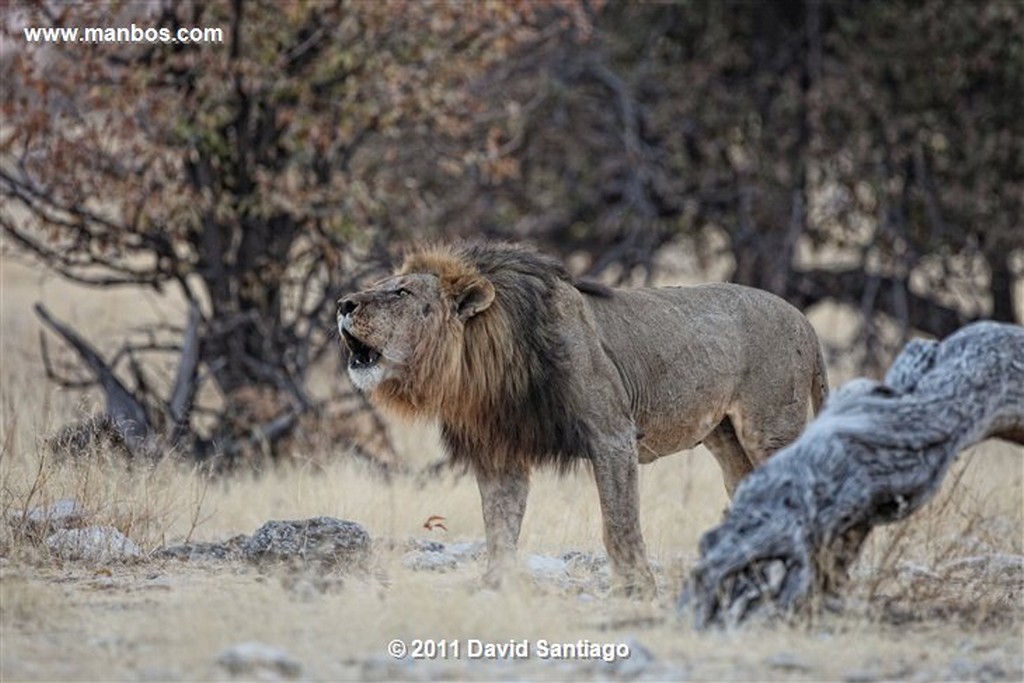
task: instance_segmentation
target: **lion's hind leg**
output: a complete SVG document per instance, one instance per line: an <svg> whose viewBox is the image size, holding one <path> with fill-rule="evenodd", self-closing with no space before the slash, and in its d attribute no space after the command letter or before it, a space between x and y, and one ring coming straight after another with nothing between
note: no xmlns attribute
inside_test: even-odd
<svg viewBox="0 0 1024 683"><path fill-rule="evenodd" d="M787 403L769 403L763 402L739 406L728 413L737 439L750 464L751 470L764 462L776 452L793 442L805 428L810 407L810 395L788 401Z"/></svg>
<svg viewBox="0 0 1024 683"><path fill-rule="evenodd" d="M725 486L728 495L731 499L739 481L754 469L754 464L742 446L737 435L731 419L727 416L705 438L703 443L714 456L722 469Z"/></svg>
<svg viewBox="0 0 1024 683"><path fill-rule="evenodd" d="M800 401L794 401L779 408L769 406L762 410L753 410L748 406L744 409L735 407L704 440L704 444L715 456L723 472L727 492L731 499L740 481L777 451L796 439L805 427L810 398Z"/></svg>

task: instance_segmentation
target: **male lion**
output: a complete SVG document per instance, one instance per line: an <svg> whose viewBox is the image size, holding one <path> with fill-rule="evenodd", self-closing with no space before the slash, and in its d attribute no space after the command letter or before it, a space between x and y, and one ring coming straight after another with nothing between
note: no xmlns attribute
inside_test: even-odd
<svg viewBox="0 0 1024 683"><path fill-rule="evenodd" d="M339 301L338 326L350 353L348 371L353 383L377 405L409 417L439 419L449 456L475 471L481 496L488 551L488 577L494 578L513 560L527 498L530 470L534 465L553 464L564 472L581 458L590 461L599 491L605 545L615 573L629 591L649 592L655 587L639 525L637 465L704 443L719 461L730 496L742 477L801 432L811 404L816 412L828 393L825 369L816 335L803 314L783 300L763 291L726 283L656 289L622 290L576 282L558 261L519 245L474 242L421 249L409 255L395 275Z"/></svg>

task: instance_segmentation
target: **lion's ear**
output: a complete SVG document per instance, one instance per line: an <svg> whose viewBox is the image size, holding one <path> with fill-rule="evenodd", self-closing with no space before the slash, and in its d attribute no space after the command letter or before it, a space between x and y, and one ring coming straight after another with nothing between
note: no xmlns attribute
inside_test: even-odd
<svg viewBox="0 0 1024 683"><path fill-rule="evenodd" d="M495 291L492 283L487 279L479 275L471 275L458 278L452 283L451 290L456 314L463 322L486 309L491 305L495 297Z"/></svg>

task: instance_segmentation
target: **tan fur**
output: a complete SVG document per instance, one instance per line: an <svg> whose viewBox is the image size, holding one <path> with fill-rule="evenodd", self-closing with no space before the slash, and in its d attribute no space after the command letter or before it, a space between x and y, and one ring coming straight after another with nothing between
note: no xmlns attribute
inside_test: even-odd
<svg viewBox="0 0 1024 683"><path fill-rule="evenodd" d="M564 470L583 460L592 465L601 503L605 543L614 569L627 588L648 592L654 584L639 526L636 465L704 442L720 462L730 495L744 474L800 434L810 409L818 410L828 389L819 344L806 319L787 303L765 292L732 285L626 291L577 286L559 262L528 249L506 244L465 243L425 249L411 254L393 276L339 302L339 326L351 348L350 375L377 405L408 417L438 419L452 459L470 466L478 475L487 534L490 576L511 564L524 511L531 467L548 463Z"/></svg>

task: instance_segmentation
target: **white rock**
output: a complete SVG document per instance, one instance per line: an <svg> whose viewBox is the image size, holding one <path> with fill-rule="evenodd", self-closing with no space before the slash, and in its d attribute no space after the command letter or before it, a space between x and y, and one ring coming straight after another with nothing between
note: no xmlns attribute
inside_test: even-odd
<svg viewBox="0 0 1024 683"><path fill-rule="evenodd" d="M41 535L52 530L80 527L84 524L88 516L86 510L74 499L60 499L47 506L37 506L27 510L14 510L8 514L8 520L13 526L23 522L27 525L29 531Z"/></svg>
<svg viewBox="0 0 1024 683"><path fill-rule="evenodd" d="M61 529L46 537L46 544L50 551L64 559L81 560L103 563L139 557L143 554L137 545L114 527L106 526L92 526L79 529Z"/></svg>
<svg viewBox="0 0 1024 683"><path fill-rule="evenodd" d="M263 643L252 641L248 641L233 645L221 652L216 659L217 664L225 668L233 675L250 676L263 680L272 680L276 677L295 678L301 674L302 667L300 662L284 651Z"/></svg>
<svg viewBox="0 0 1024 683"><path fill-rule="evenodd" d="M458 559L446 552L426 550L427 551L412 551L403 556L403 565L408 568L417 571L443 571L454 569L458 566Z"/></svg>
<svg viewBox="0 0 1024 683"><path fill-rule="evenodd" d="M356 522L323 516L304 520L278 520L266 522L243 543L241 549L243 556L253 562L261 564L271 562L297 562L326 569L364 567L369 558L371 539L366 529Z"/></svg>
<svg viewBox="0 0 1024 683"><path fill-rule="evenodd" d="M445 548L446 552L460 561L477 559L483 555L486 549L486 542L478 539L473 541L462 541L447 544Z"/></svg>
<svg viewBox="0 0 1024 683"><path fill-rule="evenodd" d="M567 575L568 564L564 559L538 555L530 555L526 561L526 565L530 573L538 578L559 578Z"/></svg>
<svg viewBox="0 0 1024 683"><path fill-rule="evenodd" d="M811 671L812 667L805 660L790 652L781 651L774 654L763 661L768 667L784 671L801 672L806 672Z"/></svg>

